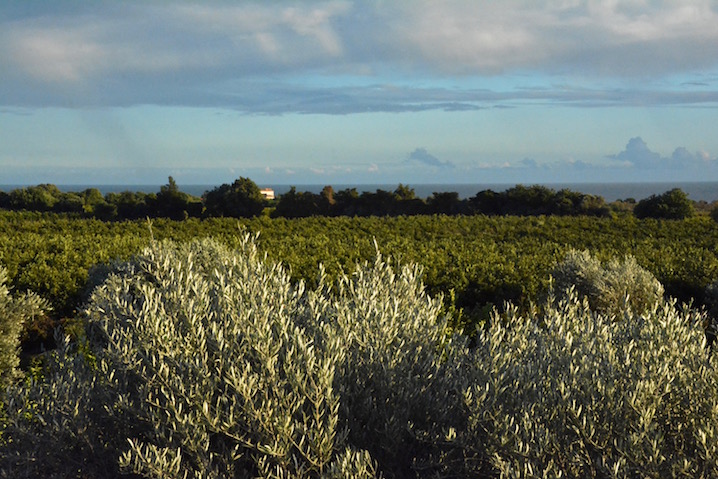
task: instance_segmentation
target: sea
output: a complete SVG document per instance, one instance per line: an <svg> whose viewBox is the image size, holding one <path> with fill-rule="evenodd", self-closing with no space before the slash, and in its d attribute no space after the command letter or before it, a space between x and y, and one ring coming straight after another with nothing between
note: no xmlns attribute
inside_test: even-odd
<svg viewBox="0 0 718 479"><path fill-rule="evenodd" d="M718 200L718 182L654 182L650 183L546 183L541 185L556 190L566 189L603 197L608 202L630 199L640 200L653 195L658 195L675 188L681 188L693 201L704 201L709 203ZM484 190L502 192L517 185L515 184L471 183L473 184L425 184L407 185L414 190L417 197L427 198L436 192L456 192L462 200L469 198ZM103 194L126 191L150 193L159 191L162 185L138 184L116 184L90 185L77 184L73 185L55 185L63 192L79 192L89 188L96 188ZM308 192L319 193L326 186L322 184L257 184L262 188L272 188L278 196L285 193L293 186L300 192ZM398 184L336 184L331 185L335 192L354 187L358 192L393 191L397 188ZM205 192L215 188L219 185L185 185L179 184L180 191L199 197ZM29 185L0 185L0 191L8 192ZM525 182L523 186L533 186Z"/></svg>

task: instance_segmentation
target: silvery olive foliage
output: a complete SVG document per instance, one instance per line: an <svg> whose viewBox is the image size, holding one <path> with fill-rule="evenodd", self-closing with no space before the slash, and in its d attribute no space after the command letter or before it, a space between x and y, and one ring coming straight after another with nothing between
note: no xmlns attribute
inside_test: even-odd
<svg viewBox="0 0 718 479"><path fill-rule="evenodd" d="M5 387L18 378L17 367L19 363L18 350L19 352L20 336L24 323L36 316L44 314L49 308L48 303L32 292L13 297L7 284L8 279L7 270L0 264L0 389Z"/></svg>
<svg viewBox="0 0 718 479"><path fill-rule="evenodd" d="M620 315L630 310L641 314L659 303L663 296L664 290L660 282L649 272L638 264L634 257L628 256L621 260L613 258L604 265L587 251L570 250L564 260L556 266L552 272L554 294L559 297L564 297L568 289L573 288L575 293L581 298L586 298L593 309L602 313Z"/></svg>
<svg viewBox="0 0 718 479"><path fill-rule="evenodd" d="M346 447L346 431L339 426L340 390L336 388L336 371L346 356L343 339L331 333L321 314L328 299L316 296L309 299L302 283L292 284L288 273L279 265L263 260L251 238L247 236L236 253L208 239L183 245L166 244L151 248L135 261L132 269L112 276L93 294L87 315L106 336L105 359L117 369L131 372L138 400L133 405L137 419L150 425L150 433L131 438L120 462L125 469L149 477L233 477L250 472L260 477L321 477L348 469L373 478L374 465L369 455Z"/></svg>
<svg viewBox="0 0 718 479"><path fill-rule="evenodd" d="M441 313L441 299L433 299L424 292L420 277L420 270L415 266L402 266L397 273L378 252L374 263L361 266L352 275L340 277L334 294L327 292L323 296L332 298L323 314L333 329L332 334L344 339L347 358L339 368L339 386L341 393L340 416L351 444L369 451L382 467L385 474L395 477L412 477L419 472L426 476L445 468L437 458L447 456L448 452L441 443L435 443L434 436L449 427L464 427L466 416L462 401L462 392L467 385L468 350L466 340L459 335L450 338L446 319Z"/></svg>
<svg viewBox="0 0 718 479"><path fill-rule="evenodd" d="M476 368L485 372L484 381L478 381L466 390L465 398L471 420L462 444L470 449L474 435L483 439L488 432L493 463L499 475L506 478L563 477L716 477L718 472L718 378L715 361L706 347L701 313L681 312L673 304L664 304L641 315L631 313L618 320L613 316L593 311L587 300L580 301L570 289L564 300L551 302L540 315L526 315L512 309L479 336L476 352Z"/></svg>
<svg viewBox="0 0 718 479"><path fill-rule="evenodd" d="M136 422L128 407L129 397L120 393L128 380L115 370L108 369L106 362L96 362L84 352L78 350L78 344L58 334L55 338L59 348L43 357L42 374L31 374L22 382L6 390L5 400L6 416L5 433L7 441L0 447L0 478L35 478L118 477L120 473L117 459L127 444L126 438L140 433L145 426Z"/></svg>
<svg viewBox="0 0 718 479"><path fill-rule="evenodd" d="M167 243L154 246L129 262L115 264L106 280L93 293L86 312L95 345L90 363L65 340L46 366L48 374L15 391L16 445L13 474L29 463L53 463L47 455L69 453L81 458L100 450L106 458L116 453L125 471L148 477L239 477L244 473L264 477L377 477L380 472L374 455L382 459L381 470L388 478L414 475L414 470L440 471L441 447L430 443L434 431L465 422L462 393L465 386L458 359L467 357L463 338L449 339L445 320L440 315L441 301L424 294L417 266L402 267L398 272L378 254L374 262L358 266L354 274L342 276L336 285L328 285L320 269L319 288L307 292L302 284L291 284L286 270L258 255L254 239L247 236L235 252L209 239L182 245ZM27 445L33 435L63 439L54 447L32 448ZM110 431L127 442L123 446L104 438L101 431Z"/></svg>
<svg viewBox="0 0 718 479"><path fill-rule="evenodd" d="M577 270L587 279L576 288L602 285L596 291L622 307L595 307L589 294L569 287L542 307L523 312L510 306L478 332L471 345L461 333L449 333L439 300L425 294L417 266L394 266L380 255L330 285L319 268L318 288L307 290L303 283L292 283L286 269L257 253L256 238L247 235L233 251L212 240L155 244L130 261L113 264L87 304L88 342L74 342L58 336L59 350L46 356L43 371L6 390L7 442L0 446L0 477L119 477L120 473L149 478L306 478L503 477L507 478L592 477L718 477L718 374L701 326L705 316L655 297L654 303L640 308L606 295L605 284L617 284L622 270L628 282L652 284L630 260L601 265L585 254L576 254Z"/></svg>

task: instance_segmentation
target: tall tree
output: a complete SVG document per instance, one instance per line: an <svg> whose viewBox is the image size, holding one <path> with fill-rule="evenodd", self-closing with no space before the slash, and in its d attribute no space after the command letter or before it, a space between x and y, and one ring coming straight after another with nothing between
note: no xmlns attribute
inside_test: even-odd
<svg viewBox="0 0 718 479"><path fill-rule="evenodd" d="M676 188L659 195L653 195L638 202L634 209L634 213L637 218L682 219L691 217L696 213L693 204L685 192L678 188Z"/></svg>
<svg viewBox="0 0 718 479"><path fill-rule="evenodd" d="M196 216L199 214L193 204L192 197L185 193L181 192L172 176L168 177L168 184L161 187L160 191L157 195L154 203L155 213L157 216L170 218L176 220L181 220L191 216Z"/></svg>
<svg viewBox="0 0 718 479"><path fill-rule="evenodd" d="M212 190L205 193L204 198L206 212L209 216L240 217L251 217L260 215L265 207L266 201L261 192L260 188L249 178L241 177L232 184L224 184Z"/></svg>

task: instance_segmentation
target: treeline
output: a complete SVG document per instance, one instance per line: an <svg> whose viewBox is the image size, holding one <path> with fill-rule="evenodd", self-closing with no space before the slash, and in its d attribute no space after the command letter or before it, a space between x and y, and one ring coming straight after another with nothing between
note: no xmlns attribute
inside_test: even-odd
<svg viewBox="0 0 718 479"><path fill-rule="evenodd" d="M400 184L393 192L382 190L360 193L354 188L336 191L328 185L319 193L299 192L293 187L279 198L272 213L274 217L295 218L317 216L348 216L352 217L429 215L438 214L448 215L527 216L582 216L609 217L614 212L631 212L638 218L683 219L693 217L696 212L696 203L690 200L685 192L676 188L659 195L653 195L637 202L632 199L607 203L603 197L565 189L556 190L540 185L527 186L518 185L501 192L486 189L467 199L461 199L457 192L435 192L426 199L417 197L413 188ZM710 212L718 222L718 208Z"/></svg>
<svg viewBox="0 0 718 479"><path fill-rule="evenodd" d="M168 185L162 186L158 193L129 192L111 193L104 195L96 188L89 188L79 192L63 192L54 184L45 184L12 190L10 193L0 192L0 208L17 211L27 211L68 213L105 220L130 220L148 217L180 220L192 217L201 217L204 210L202 199L180 191L174 180L170 176Z"/></svg>
<svg viewBox="0 0 718 479"><path fill-rule="evenodd" d="M417 197L413 189L401 184L393 192L381 190L359 194L355 188L335 192L331 186L327 186L318 194L310 192L298 192L293 188L279 198L274 216L292 218L314 216L389 216L435 214L456 215L460 214L511 215L531 216L540 215L575 215L608 216L611 211L602 197L583 194L565 189L558 191L542 186L532 186L528 187L519 185L502 192L486 190L469 199L460 199L457 192L435 192L425 200Z"/></svg>
<svg viewBox="0 0 718 479"><path fill-rule="evenodd" d="M268 214L273 217L296 218L319 216L337 217L404 216L441 214L446 215L494 215L538 216L543 215L608 217L613 212L631 212L638 218L684 219L695 215L695 205L682 190L676 189L635 202L631 199L607 204L603 197L564 189L557 191L541 185L528 186L518 185L501 192L485 189L469 199L461 199L457 192L435 192L425 200L416 196L414 189L400 183L394 191L358 192L356 187L337 191L328 185L319 193L297 191L295 186L275 200L267 200L257 185L250 179L241 177L231 184L224 184L206 192L199 198L180 191L173 178L169 176L169 182L156 193L129 192L103 194L94 187L80 192L62 192L53 184L44 184L0 193L0 209L69 213L105 220L132 220L146 217L179 220L190 218L225 217L248 218ZM712 212L714 218L718 218L717 210Z"/></svg>

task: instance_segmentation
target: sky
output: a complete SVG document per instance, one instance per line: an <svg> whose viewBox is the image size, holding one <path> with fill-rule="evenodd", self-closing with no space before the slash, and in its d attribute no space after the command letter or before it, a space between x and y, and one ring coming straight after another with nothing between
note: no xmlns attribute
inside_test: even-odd
<svg viewBox="0 0 718 479"><path fill-rule="evenodd" d="M180 184L226 184L243 175L260 184L404 184L718 181L718 0L497 0L255 1L6 1L0 2L0 184L164 184L170 175Z"/></svg>

